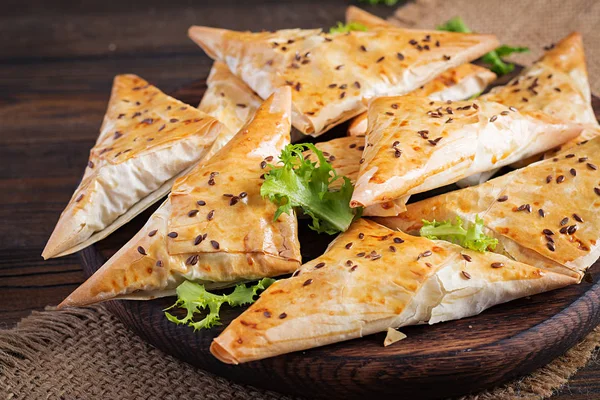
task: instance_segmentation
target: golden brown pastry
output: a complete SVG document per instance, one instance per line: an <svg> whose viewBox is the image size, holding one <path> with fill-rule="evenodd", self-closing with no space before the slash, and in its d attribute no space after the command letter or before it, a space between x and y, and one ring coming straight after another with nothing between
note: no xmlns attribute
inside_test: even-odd
<svg viewBox="0 0 600 400"><path fill-rule="evenodd" d="M403 96L399 97L381 97L372 101L369 108L369 128L361 165L351 203L351 207L368 206L396 199L406 200L409 195L440 187L474 174L506 165L552 148L578 135L581 130L581 126L562 122L541 112L521 112L517 109L499 103L480 100L453 102L435 102L423 97Z"/></svg>
<svg viewBox="0 0 600 400"><path fill-rule="evenodd" d="M381 218L377 221L396 230L413 231L421 228L422 220L452 220L457 216L468 222L474 222L476 214L483 219L489 235L497 237L501 244L496 250L516 260L552 270L581 279L584 273L600 255L600 213L600 139L595 139L587 143L562 152L554 158L542 161L491 180L481 185L452 192L407 205L407 211L395 218Z"/></svg>
<svg viewBox="0 0 600 400"><path fill-rule="evenodd" d="M144 80L134 75L120 75L115 78L111 96L97 142L90 152L89 160L82 180L62 214L42 254L45 259L70 254L102 239L130 220L142 211L168 193L175 178L184 173L203 157L221 131L227 130L216 119L165 94Z"/></svg>
<svg viewBox="0 0 600 400"><path fill-rule="evenodd" d="M207 89L197 109L215 118L228 128L222 131L213 144L205 157L209 158L222 148L252 117L263 101L241 80L231 73L226 65L220 62L215 62L211 70L207 80Z"/></svg>
<svg viewBox="0 0 600 400"><path fill-rule="evenodd" d="M572 147L578 143L600 135L600 130L591 105L591 98L582 39L580 33L571 33L547 51L543 57L512 80L507 85L494 88L489 94L483 95L481 99L498 102L505 105L511 105L523 112L540 111L564 121L581 124L583 129L580 135L564 143L560 143L557 149L548 152L547 156L551 157L562 149L566 149ZM462 182L463 186L478 184L484 182L492 176L497 170L486 173L478 174ZM514 167L523 167L542 158L540 154L514 163Z"/></svg>
<svg viewBox="0 0 600 400"><path fill-rule="evenodd" d="M496 79L496 75L488 69L472 64L467 63L448 70L444 72L436 78L410 93L411 95L428 97L433 100L445 101L450 100L454 101L468 99L484 91L489 84ZM371 29L379 28L380 29L393 28L394 25L367 12L354 6L349 6L346 12L346 22L357 22ZM365 112L353 119L349 126L348 133L351 136L365 136L367 128L367 113Z"/></svg>
<svg viewBox="0 0 600 400"><path fill-rule="evenodd" d="M304 265L296 276L276 282L267 289L258 300L230 324L211 344L211 353L224 363L237 364L351 339L404 326L427 323L431 324L475 315L494 305L512 300L576 283L574 278L514 261L500 254L475 252L447 242L412 236L388 229L371 221L362 219L352 224L348 231L339 235L322 256Z"/></svg>
<svg viewBox="0 0 600 400"><path fill-rule="evenodd" d="M287 85L293 87L293 125L303 133L317 136L334 126L366 110L361 99L394 94L404 94L416 89L448 69L477 58L496 47L499 43L494 36L433 31L421 31L402 29L377 29L365 32L353 31L347 34L328 34L318 29L310 30L293 29L261 33L239 32L214 28L194 26L189 29L189 36L214 59L226 63L231 71L240 78L261 97L266 98L278 86Z"/></svg>
<svg viewBox="0 0 600 400"><path fill-rule="evenodd" d="M300 265L301 259L297 234L297 222L294 214L284 214L274 221L276 206L259 195L265 164L277 156L290 140L291 95L289 87L283 87L275 92L258 110L255 116L227 145L208 160L200 163L190 172L177 180L168 199L150 219L140 232L91 277L68 297L60 306L79 306L115 298L146 299L173 294L175 289L184 279L205 283L210 287L226 286L239 281L251 280L294 272Z"/></svg>

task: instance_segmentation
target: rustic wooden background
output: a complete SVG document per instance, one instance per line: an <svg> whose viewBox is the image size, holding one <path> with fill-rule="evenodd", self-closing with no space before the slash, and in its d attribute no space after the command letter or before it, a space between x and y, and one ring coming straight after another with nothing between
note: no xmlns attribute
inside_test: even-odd
<svg viewBox="0 0 600 400"><path fill-rule="evenodd" d="M85 278L76 255L43 262L40 253L58 217L78 182L99 129L109 95L113 76L120 73L136 73L168 93L207 74L212 62L187 37L186 30L191 24L208 25L243 30L276 29L290 27L328 27L343 19L348 0L294 1L273 0L165 1L100 1L34 0L30 1L4 0L0 23L0 328L10 328L31 311L57 304ZM553 398L574 400L600 398L600 363L594 361L572 379L569 385ZM392 7L364 7L379 16L392 15Z"/></svg>

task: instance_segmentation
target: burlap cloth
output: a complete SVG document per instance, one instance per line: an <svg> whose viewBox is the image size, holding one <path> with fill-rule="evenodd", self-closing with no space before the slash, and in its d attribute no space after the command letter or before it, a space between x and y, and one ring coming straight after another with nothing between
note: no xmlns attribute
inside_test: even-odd
<svg viewBox="0 0 600 400"><path fill-rule="evenodd" d="M190 366L150 346L129 331L101 305L78 310L34 312L31 316L21 321L15 329L0 331L0 392L4 399L81 399L97 398L118 399L179 399L183 398L228 399L276 399L287 398L276 393L236 384ZM579 30L584 37L593 92L600 93L600 42L593 42L598 36L594 30L600 25L600 1L586 0L519 1L421 0L400 8L394 18L406 26L429 28L458 14L476 31L498 34L503 43L529 46L532 50L531 54L518 56L514 59L525 64L540 56L544 45L554 42L574 30ZM551 363L530 375L489 391L463 398L465 400L540 399L548 397L568 381L569 377L596 355L596 349L600 342L600 328L596 328L585 340Z"/></svg>

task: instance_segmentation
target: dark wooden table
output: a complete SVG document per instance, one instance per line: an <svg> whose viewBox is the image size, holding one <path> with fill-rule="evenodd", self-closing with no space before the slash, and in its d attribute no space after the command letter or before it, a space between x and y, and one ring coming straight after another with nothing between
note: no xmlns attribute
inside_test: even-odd
<svg viewBox="0 0 600 400"><path fill-rule="evenodd" d="M99 129L109 95L113 76L120 73L136 73L167 92L207 75L212 62L185 34L191 24L207 25L243 30L277 29L291 27L327 27L344 18L344 10L350 1L341 0L301 1L287 2L280 0L158 1L99 1L33 0L28 2L4 0L0 23L0 328L10 328L31 311L57 304L83 281L84 276L76 255L43 262L40 253L58 217L78 182ZM600 399L600 363L592 362L572 379L569 385L552 399ZM383 16L391 15L393 8L365 7L371 12Z"/></svg>

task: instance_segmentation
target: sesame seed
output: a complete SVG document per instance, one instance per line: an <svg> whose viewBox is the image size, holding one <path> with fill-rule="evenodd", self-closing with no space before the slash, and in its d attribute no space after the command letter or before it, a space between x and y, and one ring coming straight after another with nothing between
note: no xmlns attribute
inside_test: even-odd
<svg viewBox="0 0 600 400"><path fill-rule="evenodd" d="M577 174L577 172L575 168L571 168L570 171L569 171L572 176L576 176Z"/></svg>
<svg viewBox="0 0 600 400"><path fill-rule="evenodd" d="M405 241L401 238L397 237L393 239L394 243L400 244L404 242Z"/></svg>
<svg viewBox="0 0 600 400"><path fill-rule="evenodd" d="M287 317L287 315L284 311L284 313L282 313L279 315L279 319L283 319Z"/></svg>
<svg viewBox="0 0 600 400"><path fill-rule="evenodd" d="M187 217L193 217L197 215L199 211L200 210L194 209L192 210L190 210L187 215L189 216Z"/></svg>
<svg viewBox="0 0 600 400"><path fill-rule="evenodd" d="M343 99L345 96L346 92L342 92L339 97L341 99Z"/></svg>
<svg viewBox="0 0 600 400"><path fill-rule="evenodd" d="M244 198L247 197L247 192L241 192L239 195L240 198Z"/></svg>
<svg viewBox="0 0 600 400"><path fill-rule="evenodd" d="M163 267L163 262L161 260L157 260L155 265L157 266L155 267Z"/></svg>
<svg viewBox="0 0 600 400"><path fill-rule="evenodd" d="M566 234L568 229L568 226L565 226L563 227L558 231L562 234Z"/></svg>
<svg viewBox="0 0 600 400"><path fill-rule="evenodd" d="M579 157L578 162L580 162L581 163L587 161L588 159L589 158L585 156L580 158Z"/></svg>
<svg viewBox="0 0 600 400"><path fill-rule="evenodd" d="M397 54L397 58L401 61L403 61L405 58L403 54L398 52Z"/></svg>
<svg viewBox="0 0 600 400"><path fill-rule="evenodd" d="M364 157L363 159L362 157L359 162L359 164L363 164L365 161Z"/></svg>
<svg viewBox="0 0 600 400"><path fill-rule="evenodd" d="M525 211L531 212L531 208L530 204L522 204L524 205L520 205L516 210L517 211Z"/></svg>
<svg viewBox="0 0 600 400"><path fill-rule="evenodd" d="M235 196L230 199L229 205L232 206L238 203L239 199L239 197Z"/></svg>
<svg viewBox="0 0 600 400"><path fill-rule="evenodd" d="M352 266L353 264L354 263L350 260L347 260L345 264L347 265L345 266Z"/></svg>
<svg viewBox="0 0 600 400"><path fill-rule="evenodd" d="M385 58L385 56L383 56L379 58L376 62L377 63L378 63L384 60Z"/></svg>
<svg viewBox="0 0 600 400"><path fill-rule="evenodd" d="M554 243L554 239L551 236L545 235L545 239L549 242Z"/></svg>
<svg viewBox="0 0 600 400"><path fill-rule="evenodd" d="M573 217L576 221L581 223L585 221L577 214L575 213L572 215Z"/></svg>
<svg viewBox="0 0 600 400"><path fill-rule="evenodd" d="M336 88L337 86L337 84L333 83L329 85L328 84L328 88Z"/></svg>
<svg viewBox="0 0 600 400"><path fill-rule="evenodd" d="M361 145L361 146L358 147L358 150L362 151L366 148L365 147Z"/></svg>
<svg viewBox="0 0 600 400"><path fill-rule="evenodd" d="M402 151L398 149L395 149L394 156L397 158L401 157L402 153Z"/></svg>
<svg viewBox="0 0 600 400"><path fill-rule="evenodd" d="M303 284L303 286L307 286L311 284L313 281L313 279L307 279Z"/></svg>
<svg viewBox="0 0 600 400"><path fill-rule="evenodd" d="M197 264L199 256L196 254L194 255L192 255L187 258L186 263L188 265L193 265Z"/></svg>
<svg viewBox="0 0 600 400"><path fill-rule="evenodd" d="M351 148L356 148L357 145L354 143L353 143L349 145L349 148L353 149Z"/></svg>
<svg viewBox="0 0 600 400"><path fill-rule="evenodd" d="M266 161L262 161L260 164L260 168L263 169L267 166L267 162Z"/></svg>
<svg viewBox="0 0 600 400"><path fill-rule="evenodd" d="M205 206L206 204L206 202L202 200L198 200L197 203L197 205L201 206Z"/></svg>
<svg viewBox="0 0 600 400"><path fill-rule="evenodd" d="M504 264L501 262L495 262L491 264L491 267L494 268L499 268L504 267Z"/></svg>
<svg viewBox="0 0 600 400"><path fill-rule="evenodd" d="M556 183L559 184L563 182L564 182L565 178L565 176L563 175L559 175L556 179Z"/></svg>
<svg viewBox="0 0 600 400"><path fill-rule="evenodd" d="M316 264L314 268L317 269L319 269L325 266L325 263L323 262L319 262L321 263Z"/></svg>
<svg viewBox="0 0 600 400"><path fill-rule="evenodd" d="M545 216L545 212L544 210L540 208L538 211L538 213L543 219Z"/></svg>
<svg viewBox="0 0 600 400"><path fill-rule="evenodd" d="M507 111L502 111L500 114L503 116L509 115L509 112Z"/></svg>
<svg viewBox="0 0 600 400"><path fill-rule="evenodd" d="M354 272L358 267L358 265L354 265L354 266L350 268L350 272Z"/></svg>
<svg viewBox="0 0 600 400"><path fill-rule="evenodd" d="M166 235L171 238L176 238L178 237L178 233L173 231L171 232L170 232Z"/></svg>
<svg viewBox="0 0 600 400"><path fill-rule="evenodd" d="M547 241L546 246L550 251L554 252L555 250L555 244L552 242L548 242Z"/></svg>
<svg viewBox="0 0 600 400"><path fill-rule="evenodd" d="M393 113L388 111L389 112L384 113L389 116L394 116L394 114Z"/></svg>
<svg viewBox="0 0 600 400"><path fill-rule="evenodd" d="M467 272L465 271L461 271L463 277L468 280L469 279L471 279L471 275Z"/></svg>
<svg viewBox="0 0 600 400"><path fill-rule="evenodd" d="M383 256L379 254L375 254L371 256L371 260L374 261L379 259Z"/></svg>
<svg viewBox="0 0 600 400"><path fill-rule="evenodd" d="M350 242L346 244L345 247L346 249L350 249L352 247L353 243L351 242Z"/></svg>
<svg viewBox="0 0 600 400"><path fill-rule="evenodd" d="M418 259L422 258L423 257L427 257L432 255L432 251L430 250L428 250L424 252L419 254Z"/></svg>
<svg viewBox="0 0 600 400"><path fill-rule="evenodd" d="M588 163L586 164L589 169L593 170L597 170L598 168L597 166L591 163Z"/></svg>
<svg viewBox="0 0 600 400"><path fill-rule="evenodd" d="M552 175L548 175L546 178L546 183L550 183L551 182L553 178Z"/></svg>
<svg viewBox="0 0 600 400"><path fill-rule="evenodd" d="M461 254L461 255L465 261L466 260L467 262L471 262L472 261L472 257L466 254Z"/></svg>
<svg viewBox="0 0 600 400"><path fill-rule="evenodd" d="M508 196L506 195L504 195L500 197L496 200L499 202L504 202L508 200Z"/></svg>
<svg viewBox="0 0 600 400"><path fill-rule="evenodd" d="M367 50L367 48L363 45L361 45L360 48L363 52L366 52Z"/></svg>
<svg viewBox="0 0 600 400"><path fill-rule="evenodd" d="M214 217L215 210L211 210L207 215L207 220L211 221Z"/></svg>
<svg viewBox="0 0 600 400"><path fill-rule="evenodd" d="M138 246L137 251L142 255L147 255L146 251L145 250L142 246Z"/></svg>
<svg viewBox="0 0 600 400"><path fill-rule="evenodd" d="M214 178L210 178L208 181L208 184L212 186L215 185L215 181Z"/></svg>
<svg viewBox="0 0 600 400"><path fill-rule="evenodd" d="M390 244L389 249L391 252L396 252L396 248L392 245L391 246Z"/></svg>
<svg viewBox="0 0 600 400"><path fill-rule="evenodd" d="M475 103L472 104L472 105L474 109L478 110L479 108L479 106Z"/></svg>
<svg viewBox="0 0 600 400"><path fill-rule="evenodd" d="M554 232L551 230L546 228L546 230L545 228L542 232L546 235L550 235L548 236L554 235Z"/></svg>
<svg viewBox="0 0 600 400"><path fill-rule="evenodd" d="M442 140L442 137L438 137L438 138L432 140L428 140L429 144L433 145L431 146L436 146L438 142Z"/></svg>
<svg viewBox="0 0 600 400"><path fill-rule="evenodd" d="M575 157L575 154L571 154L573 153L566 155L565 158L567 158L567 159Z"/></svg>
<svg viewBox="0 0 600 400"><path fill-rule="evenodd" d="M563 226L567 224L569 220L569 219L570 218L567 217L563 218L560 222L560 226Z"/></svg>
<svg viewBox="0 0 600 400"><path fill-rule="evenodd" d="M365 252L359 252L361 253L357 253L356 256L359 257L363 257L365 256Z"/></svg>
<svg viewBox="0 0 600 400"><path fill-rule="evenodd" d="M357 89L360 89L361 87L360 83L357 81L356 82L355 80L354 85Z"/></svg>
<svg viewBox="0 0 600 400"><path fill-rule="evenodd" d="M595 193L600 196L600 188L595 187L594 190Z"/></svg>
<svg viewBox="0 0 600 400"><path fill-rule="evenodd" d="M201 234L197 236L194 241L194 245L199 245L203 240L204 239L202 234Z"/></svg>
<svg viewBox="0 0 600 400"><path fill-rule="evenodd" d="M343 68L345 66L343 65L339 65L334 68L337 70L339 70Z"/></svg>
<svg viewBox="0 0 600 400"><path fill-rule="evenodd" d="M497 116L495 115L493 115L490 119L490 120L488 121L493 122L497 120Z"/></svg>
<svg viewBox="0 0 600 400"><path fill-rule="evenodd" d="M211 240L210 242L212 247L217 250L221 247L220 246L218 242L214 240Z"/></svg>
<svg viewBox="0 0 600 400"><path fill-rule="evenodd" d="M568 227L567 232L568 234L572 235L576 232L578 228L577 225L572 225Z"/></svg>
<svg viewBox="0 0 600 400"><path fill-rule="evenodd" d="M90 168L94 168L94 164L91 160L89 161L88 162L88 167Z"/></svg>
<svg viewBox="0 0 600 400"><path fill-rule="evenodd" d="M157 230L153 230L149 232L148 235L149 237L153 237L155 234L156 236Z"/></svg>
<svg viewBox="0 0 600 400"><path fill-rule="evenodd" d="M364 233L359 233L358 238L362 240L364 237L365 236Z"/></svg>

